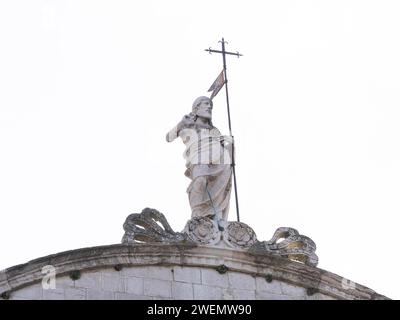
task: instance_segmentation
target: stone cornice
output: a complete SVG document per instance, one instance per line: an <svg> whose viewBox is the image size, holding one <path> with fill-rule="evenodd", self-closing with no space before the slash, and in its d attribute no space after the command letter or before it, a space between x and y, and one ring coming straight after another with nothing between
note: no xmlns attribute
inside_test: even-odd
<svg viewBox="0 0 400 320"><path fill-rule="evenodd" d="M47 265L55 266L57 276L68 275L77 270L83 273L90 270L114 267L135 266L177 266L215 268L222 265L226 266L229 270L254 275L267 277L309 289L310 294L314 292L319 292L337 299L387 299L387 298L364 286L358 284L346 285L347 280L337 275L321 269L283 258L264 252L248 252L244 250L217 247L197 246L190 243L170 244L156 243L158 244L140 244L130 245L118 244L85 248L58 253L33 260L27 263L11 267L0 272L0 294L18 289L40 281L43 277L42 268Z"/></svg>

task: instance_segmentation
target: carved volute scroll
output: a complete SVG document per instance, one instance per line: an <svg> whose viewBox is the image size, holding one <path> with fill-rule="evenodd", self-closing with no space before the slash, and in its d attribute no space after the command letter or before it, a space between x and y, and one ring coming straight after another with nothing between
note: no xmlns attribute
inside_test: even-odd
<svg viewBox="0 0 400 320"><path fill-rule="evenodd" d="M276 230L271 240L259 242L253 229L243 222L229 221L225 223L224 229L220 231L216 222L206 217L196 217L189 220L182 232L174 232L167 221L164 215L155 209L146 208L139 214L132 214L128 216L123 226L125 231L122 241L125 244L152 243L156 242L171 243L176 243L189 242L194 245L211 246L223 246L251 252L265 252L299 262L312 266L317 266L318 262L318 258L315 253L316 247L315 243L308 237L300 234L297 230L287 227L281 227Z"/></svg>

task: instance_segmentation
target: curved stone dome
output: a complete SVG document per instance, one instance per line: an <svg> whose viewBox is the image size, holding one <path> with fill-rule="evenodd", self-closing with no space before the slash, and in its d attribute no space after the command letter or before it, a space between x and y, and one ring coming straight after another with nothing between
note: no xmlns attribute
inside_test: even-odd
<svg viewBox="0 0 400 320"><path fill-rule="evenodd" d="M385 299L385 297L361 285L353 283L335 274L297 262L267 254L251 253L233 249L186 245L156 244L140 244L135 246L116 244L116 245L93 247L64 252L37 259L8 269L0 275L0 289L3 299L151 299L155 298L180 299ZM55 289L45 289L42 283L45 275L42 271L45 266L54 266L56 274Z"/></svg>
<svg viewBox="0 0 400 320"><path fill-rule="evenodd" d="M314 252L316 247L312 240L299 234L296 230L289 228L279 228L271 240L262 242L258 241L252 229L243 223L229 222L223 231L219 231L218 227L207 220L195 219L190 220L182 233L174 233L162 214L153 209L144 209L142 213L129 215L124 225L125 233L122 244L86 248L63 252L36 259L24 264L12 267L0 272L0 295L2 299L153 299L270 299L274 300L291 299L309 300L314 299L332 300L343 299L388 299L368 288L316 267L318 259ZM277 238L285 238L280 243Z"/></svg>

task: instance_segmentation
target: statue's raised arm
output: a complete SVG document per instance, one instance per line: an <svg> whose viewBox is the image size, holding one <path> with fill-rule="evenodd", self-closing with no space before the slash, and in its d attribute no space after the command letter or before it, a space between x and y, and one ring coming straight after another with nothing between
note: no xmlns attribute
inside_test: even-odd
<svg viewBox="0 0 400 320"><path fill-rule="evenodd" d="M168 132L166 136L166 140L167 142L171 142L175 140L178 137L180 129L181 129L181 121L172 129Z"/></svg>
<svg viewBox="0 0 400 320"><path fill-rule="evenodd" d="M190 114L184 116L180 122L172 129L167 133L166 138L167 142L171 142L175 140L179 135L181 130L185 128L190 128L191 125L194 124L195 118L196 117L194 114L190 113Z"/></svg>

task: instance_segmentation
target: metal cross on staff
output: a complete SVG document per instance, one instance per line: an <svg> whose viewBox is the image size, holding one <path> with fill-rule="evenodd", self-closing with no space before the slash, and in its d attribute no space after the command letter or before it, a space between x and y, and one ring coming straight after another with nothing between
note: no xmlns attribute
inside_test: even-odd
<svg viewBox="0 0 400 320"><path fill-rule="evenodd" d="M222 50L214 50L210 48L204 50L210 53L221 53L223 58L223 70L219 76L213 84L209 90L209 91L213 91L210 98L213 99L225 83L226 95L226 99L228 118L230 137L231 135L233 139L232 131L230 113L229 101L228 86L228 82L226 69L226 55L236 55L238 58L243 55L238 52L235 53L226 51L225 48L226 41L222 37L222 40L218 42L222 44ZM240 221L238 197L236 175L235 170L234 147L234 142L232 145L232 164L231 164L234 181L235 196L236 204L237 217L237 221Z"/></svg>

